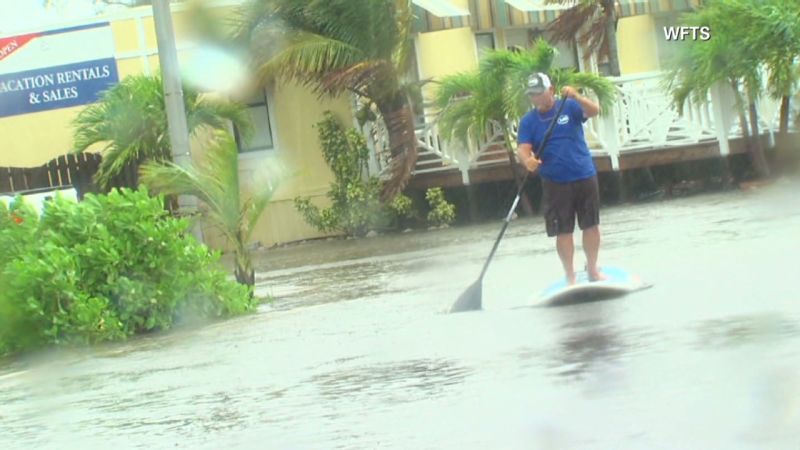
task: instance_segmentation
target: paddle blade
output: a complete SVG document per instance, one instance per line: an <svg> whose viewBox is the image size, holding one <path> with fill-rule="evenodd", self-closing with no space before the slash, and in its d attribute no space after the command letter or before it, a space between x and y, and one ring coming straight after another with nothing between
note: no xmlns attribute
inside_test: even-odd
<svg viewBox="0 0 800 450"><path fill-rule="evenodd" d="M480 310L482 307L482 280L479 279L465 290L450 309L450 313L467 311Z"/></svg>

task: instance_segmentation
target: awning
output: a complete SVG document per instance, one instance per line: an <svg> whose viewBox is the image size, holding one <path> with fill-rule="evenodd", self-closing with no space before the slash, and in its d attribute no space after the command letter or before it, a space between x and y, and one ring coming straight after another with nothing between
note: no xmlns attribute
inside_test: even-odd
<svg viewBox="0 0 800 450"><path fill-rule="evenodd" d="M544 0L506 0L504 2L522 12L554 11L568 9L576 4L575 2L569 4L549 3Z"/></svg>
<svg viewBox="0 0 800 450"><path fill-rule="evenodd" d="M469 10L457 6L448 0L411 0L415 17L414 31L421 32L437 31L445 29L456 28L471 26Z"/></svg>
<svg viewBox="0 0 800 450"><path fill-rule="evenodd" d="M687 11L698 7L704 0L616 0L616 10L618 17L625 17L646 14L665 12L682 11Z"/></svg>
<svg viewBox="0 0 800 450"><path fill-rule="evenodd" d="M495 28L524 27L548 24L557 18L564 10L570 7L557 4L550 4L545 0L470 0L471 19L476 30L481 31ZM703 0L616 0L616 7L617 17L624 17L662 12L683 11L689 10L698 6Z"/></svg>
<svg viewBox="0 0 800 450"><path fill-rule="evenodd" d="M434 15L441 18L450 17L456 17L469 16L469 11L458 7L446 0L412 0L412 3L424 9Z"/></svg>
<svg viewBox="0 0 800 450"><path fill-rule="evenodd" d="M477 31L488 31L496 28L525 27L549 24L571 6L568 5L550 4L545 0L468 0L469 11L456 5L456 0L412 0L415 18L414 31L423 32L470 26ZM646 14L691 10L699 6L704 0L616 0L616 11L618 18Z"/></svg>

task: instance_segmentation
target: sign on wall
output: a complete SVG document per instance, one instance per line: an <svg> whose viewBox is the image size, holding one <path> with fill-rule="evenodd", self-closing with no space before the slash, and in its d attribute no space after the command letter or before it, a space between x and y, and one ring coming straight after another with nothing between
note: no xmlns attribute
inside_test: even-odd
<svg viewBox="0 0 800 450"><path fill-rule="evenodd" d="M15 36L0 37L0 117L11 116L82 105L95 102L102 92L119 81L114 51L113 37L109 23L105 22Z"/></svg>

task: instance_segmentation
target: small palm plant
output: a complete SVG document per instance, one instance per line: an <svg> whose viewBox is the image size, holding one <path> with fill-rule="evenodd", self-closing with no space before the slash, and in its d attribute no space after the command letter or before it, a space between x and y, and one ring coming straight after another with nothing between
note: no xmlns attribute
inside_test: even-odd
<svg viewBox="0 0 800 450"><path fill-rule="evenodd" d="M102 145L103 159L93 181L105 191L111 187L112 179L130 165L138 165L145 161L171 161L171 148L165 107L163 85L161 76L134 75L127 77L104 93L102 99L81 111L74 121L73 150L80 153L97 144ZM188 87L184 87L184 100L190 136L202 129L227 129L231 122L247 135L252 128L245 107L234 102L213 100Z"/></svg>
<svg viewBox="0 0 800 450"><path fill-rule="evenodd" d="M514 163L515 143L512 138L513 126L531 107L530 101L524 93L527 77L534 72L549 72L557 93L561 86L569 85L589 90L596 95L602 110L609 110L616 94L612 82L596 74L580 73L564 69L550 70L555 54L555 49L543 40L538 40L531 50L519 52L505 50L492 50L483 57L477 70L448 76L442 79L434 101L440 109L439 123L446 140L461 139L466 147L469 141L485 141L493 124L501 128L510 163Z"/></svg>
<svg viewBox="0 0 800 450"><path fill-rule="evenodd" d="M197 197L205 205L202 210L206 219L220 230L228 242L233 243L235 258L235 275L238 282L253 288L255 281L254 269L247 244L261 215L269 203L275 191L278 180L273 180L260 187L243 199L241 195L237 146L230 133L223 131L215 131L207 151L202 161L194 163L188 168L183 168L171 162L150 162L143 165L140 170L140 179L150 190L168 195L191 195ZM279 176L274 170L270 175Z"/></svg>

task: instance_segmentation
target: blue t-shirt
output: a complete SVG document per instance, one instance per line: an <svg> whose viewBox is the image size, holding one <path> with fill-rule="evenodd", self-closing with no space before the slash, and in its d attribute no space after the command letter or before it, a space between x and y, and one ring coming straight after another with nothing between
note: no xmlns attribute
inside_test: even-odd
<svg viewBox="0 0 800 450"><path fill-rule="evenodd" d="M561 114L543 151L538 154L542 163L539 169L541 176L551 181L563 183L586 179L596 175L596 169L586 143L582 124L587 120L579 103L573 99L568 98ZM544 135L559 107L562 100L557 100L553 108L541 115L536 109L531 110L521 119L518 130L518 143L526 143L532 145L535 152L539 152Z"/></svg>

